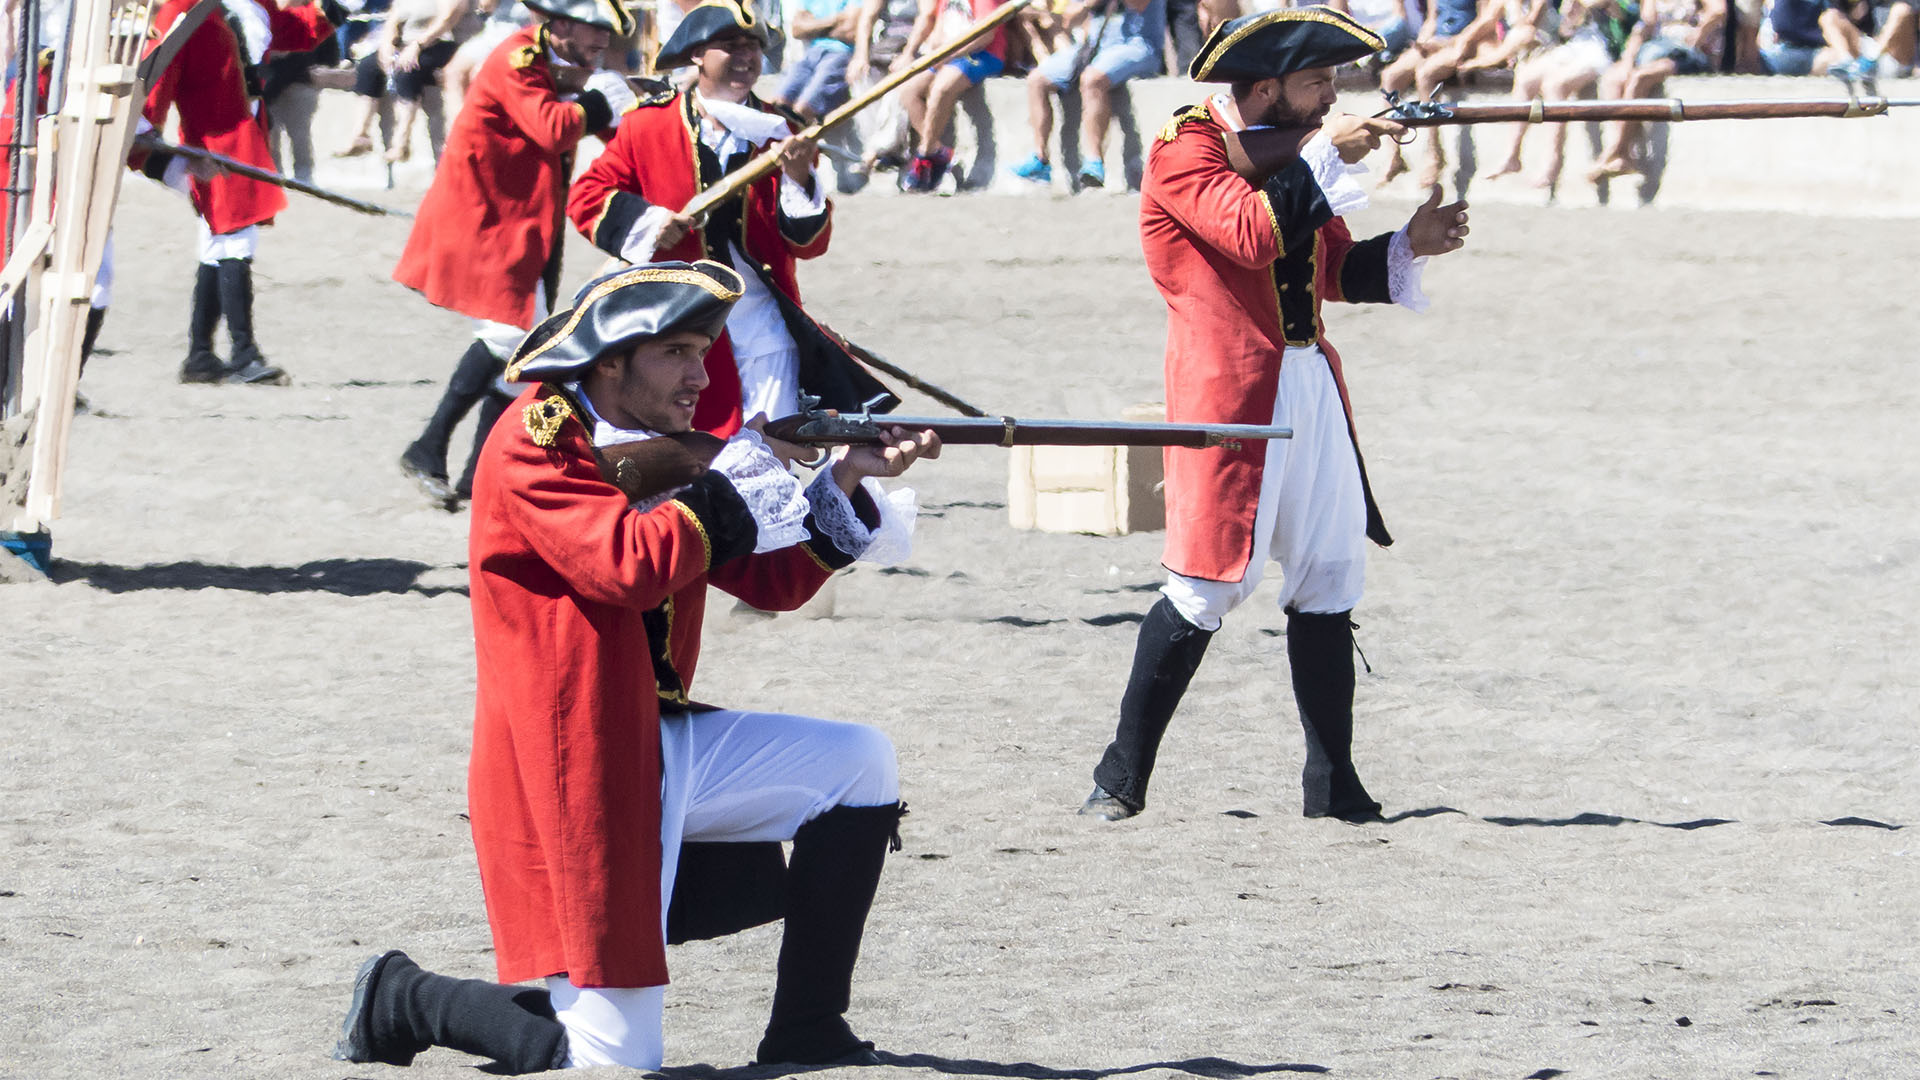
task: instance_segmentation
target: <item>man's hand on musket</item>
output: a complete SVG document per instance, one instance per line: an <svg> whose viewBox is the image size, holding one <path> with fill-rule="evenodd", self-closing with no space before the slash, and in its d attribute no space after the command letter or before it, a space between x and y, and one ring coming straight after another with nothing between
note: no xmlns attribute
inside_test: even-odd
<svg viewBox="0 0 1920 1080"><path fill-rule="evenodd" d="M802 185L809 185L818 157L818 145L816 140L796 135L779 143L780 164L787 177Z"/></svg>
<svg viewBox="0 0 1920 1080"><path fill-rule="evenodd" d="M941 448L940 438L933 430L913 431L898 426L880 430L881 445L849 446L845 453L833 466L835 482L844 492L851 494L865 477L898 477L920 458L938 458Z"/></svg>
<svg viewBox="0 0 1920 1080"><path fill-rule="evenodd" d="M553 64L548 69L556 90L559 94L578 94L585 89L588 77L594 73L592 69L573 65Z"/></svg>
<svg viewBox="0 0 1920 1080"><path fill-rule="evenodd" d="M1436 183L1431 189L1428 199L1414 212L1406 227L1410 250L1415 257L1443 254L1463 247L1469 232L1467 202L1463 200L1441 206L1442 188Z"/></svg>
<svg viewBox="0 0 1920 1080"><path fill-rule="evenodd" d="M693 217L680 213L673 213L662 227L654 244L654 254L668 250L677 244L697 226Z"/></svg>
<svg viewBox="0 0 1920 1080"><path fill-rule="evenodd" d="M182 155L187 173L193 178L205 183L228 174L229 170L223 165L217 162L201 158Z"/></svg>
<svg viewBox="0 0 1920 1080"><path fill-rule="evenodd" d="M1356 164L1380 146L1383 137L1398 139L1407 129L1400 123L1387 119L1340 113L1329 116L1321 127L1346 164Z"/></svg>
<svg viewBox="0 0 1920 1080"><path fill-rule="evenodd" d="M746 421L743 426L759 435L771 453L785 465L797 463L810 466L819 464L827 454L822 448L802 445L766 435L765 428L770 418L762 411Z"/></svg>

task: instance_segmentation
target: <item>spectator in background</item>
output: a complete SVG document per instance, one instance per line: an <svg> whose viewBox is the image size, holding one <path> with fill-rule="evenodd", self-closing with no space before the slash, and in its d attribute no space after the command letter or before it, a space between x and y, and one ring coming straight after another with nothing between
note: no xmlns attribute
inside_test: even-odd
<svg viewBox="0 0 1920 1080"><path fill-rule="evenodd" d="M1501 18L1504 30L1496 43L1487 43L1458 65L1457 73L1463 75L1478 71L1511 68L1544 51L1559 41L1560 0L1505 0Z"/></svg>
<svg viewBox="0 0 1920 1080"><path fill-rule="evenodd" d="M1075 189L1105 186L1104 145L1113 119L1109 92L1135 78L1159 74L1166 31L1166 0L1078 0L1067 11L1069 24L1079 23L1078 38L1040 62L1027 76L1029 118L1035 141L1035 153L1012 169L1016 176L1042 185L1051 182L1049 147L1053 126L1052 93L1070 93L1077 83L1082 111L1081 138L1084 155Z"/></svg>
<svg viewBox="0 0 1920 1080"><path fill-rule="evenodd" d="M922 9L922 0L863 0L856 14L853 47L848 67L850 87L862 90L890 72L911 64L914 55L907 48ZM848 192L863 188L875 167L898 167L904 164L909 149L910 129L899 91L861 113L852 122L859 135L861 152L858 162L835 164L841 191Z"/></svg>
<svg viewBox="0 0 1920 1080"><path fill-rule="evenodd" d="M933 192L951 166L953 150L944 140L960 97L972 87L1005 70L1007 28L1003 25L974 45L974 50L911 79L900 91L917 144L916 152L900 181L903 192ZM917 55L923 46L933 50L971 24L988 16L1003 0L925 0L905 49L907 56Z"/></svg>
<svg viewBox="0 0 1920 1080"><path fill-rule="evenodd" d="M1915 62L1916 30L1915 7L1906 0L1844 0L1841 4L1821 12L1820 21L1827 45L1835 55L1829 68L1860 80L1878 77L1905 77L1912 74Z"/></svg>
<svg viewBox="0 0 1920 1080"><path fill-rule="evenodd" d="M1601 98L1642 98L1659 94L1668 76L1704 74L1713 70L1724 39L1726 12L1723 0L1664 0L1649 5L1628 40L1624 57L1601 78ZM1605 141L1588 178L1592 181L1644 172L1646 166L1640 145L1644 124L1637 122L1607 123Z"/></svg>
<svg viewBox="0 0 1920 1080"><path fill-rule="evenodd" d="M458 46L452 34L467 13L468 0L397 0L380 29L377 48L362 58L356 68L355 94L364 98L362 113L352 141L336 156L353 157L372 151L371 128L388 91L399 103L384 156L389 163L408 161L412 128L425 90L435 83L442 69L453 59Z"/></svg>
<svg viewBox="0 0 1920 1080"><path fill-rule="evenodd" d="M340 55L337 35L330 35L316 48L306 52L268 57L262 66L262 99L269 124L269 144L276 170L301 182L311 183L313 178L313 154L312 121L318 105L318 91L313 82L311 72L314 66L331 67L338 63Z"/></svg>
<svg viewBox="0 0 1920 1080"><path fill-rule="evenodd" d="M789 72L772 104L791 109L811 124L849 98L847 72L854 49L853 40L860 12L852 0L801 0L791 27L793 36L808 43L802 55Z"/></svg>
<svg viewBox="0 0 1920 1080"><path fill-rule="evenodd" d="M1619 59L1639 15L1636 7L1622 7L1622 0L1568 0L1562 14L1568 40L1522 64L1515 74L1515 97L1525 100L1537 97L1558 100L1574 97L1594 86L1611 65ZM1564 164L1566 123L1546 125L1550 130L1550 160L1531 184L1552 191ZM1506 160L1486 177L1491 180L1522 171L1522 146L1531 124L1514 124L1515 130Z"/></svg>
<svg viewBox="0 0 1920 1080"><path fill-rule="evenodd" d="M1491 19L1480 19L1480 3L1495 9L1497 0L1430 0L1419 31L1398 57L1380 72L1381 89L1388 94L1403 94L1421 82L1421 72L1430 60L1437 60L1431 71L1446 71L1428 85L1420 84L1417 94L1423 100L1452 71L1463 49L1470 51L1480 37L1491 32ZM1428 168L1420 183L1429 187L1437 178L1443 158L1440 146L1441 133L1436 129L1427 134L1429 149ZM1381 181L1384 185L1408 170L1406 162L1397 143L1392 151Z"/></svg>
<svg viewBox="0 0 1920 1080"><path fill-rule="evenodd" d="M482 20L480 29L462 42L441 72L444 113L449 118L457 117L464 103L465 95L481 65L492 51L515 32L531 22L532 14L517 0L477 0L474 11Z"/></svg>
<svg viewBox="0 0 1920 1080"><path fill-rule="evenodd" d="M1424 21L1418 0L1335 0L1327 5L1334 10L1344 12L1383 39L1386 47L1371 60L1363 60L1362 63L1390 64L1410 45ZM1185 71L1190 62L1183 58L1181 70ZM1169 0L1170 17L1175 0ZM1179 38L1175 32L1176 47Z"/></svg>

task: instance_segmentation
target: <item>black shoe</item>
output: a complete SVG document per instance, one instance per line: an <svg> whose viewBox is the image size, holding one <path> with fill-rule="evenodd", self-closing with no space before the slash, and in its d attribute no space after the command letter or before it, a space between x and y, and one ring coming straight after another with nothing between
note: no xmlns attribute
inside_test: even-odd
<svg viewBox="0 0 1920 1080"><path fill-rule="evenodd" d="M255 349L244 350L236 349L234 360L225 371L221 381L234 384L283 386L290 385L290 378L284 370L267 362Z"/></svg>
<svg viewBox="0 0 1920 1080"><path fill-rule="evenodd" d="M443 470L438 471L429 463L419 460L415 455L416 447L410 446L399 460L402 473L412 479L429 500L450 512L457 509L460 498L455 492Z"/></svg>
<svg viewBox="0 0 1920 1080"><path fill-rule="evenodd" d="M180 370L179 381L186 384L210 384L222 382L226 378L228 370L225 364L212 351L194 350L189 353Z"/></svg>
<svg viewBox="0 0 1920 1080"><path fill-rule="evenodd" d="M382 970L391 960L408 960L403 952L393 950L368 959L358 970L349 1007L342 1024L341 1035L331 1056L336 1060L354 1063L381 1063L407 1067L424 1047L380 1045L373 1031L373 999Z"/></svg>
<svg viewBox="0 0 1920 1080"><path fill-rule="evenodd" d="M1102 788L1096 785L1078 812L1082 816L1089 816L1108 821L1120 821L1137 815L1140 811L1129 806Z"/></svg>

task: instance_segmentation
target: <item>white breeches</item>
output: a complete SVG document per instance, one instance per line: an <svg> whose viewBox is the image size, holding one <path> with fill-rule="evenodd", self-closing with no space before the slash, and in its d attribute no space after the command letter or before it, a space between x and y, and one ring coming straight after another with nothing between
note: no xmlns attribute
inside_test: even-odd
<svg viewBox="0 0 1920 1080"><path fill-rule="evenodd" d="M1318 348L1288 348L1283 358L1272 423L1293 428L1293 438L1268 441L1253 531L1253 555L1241 582L1222 582L1171 574L1161 590L1184 618L1203 630L1218 630L1224 615L1248 599L1263 578L1267 557L1280 564L1283 578L1278 605L1305 613L1334 613L1353 610L1361 598L1366 554L1366 509L1358 462L1339 393L1326 358Z"/></svg>
<svg viewBox="0 0 1920 1080"><path fill-rule="evenodd" d="M499 359L503 361L510 359L514 352L530 332L513 324L475 319L475 336ZM536 283L534 293L535 309L533 322L536 326L547 318L549 310L544 284Z"/></svg>
<svg viewBox="0 0 1920 1080"><path fill-rule="evenodd" d="M102 259L90 294L89 303L92 308L103 309L111 306L114 275L114 234L109 231L104 242Z"/></svg>
<svg viewBox="0 0 1920 1080"><path fill-rule="evenodd" d="M682 841L748 842L789 840L802 825L837 805L860 806L892 805L900 798L893 744L883 732L865 725L777 714L719 710L662 716L661 912L664 925ZM658 1070L663 1063L662 1016L665 987L584 989L573 986L564 975L546 979L555 1013L568 1030L571 1067L615 1065L646 1070Z"/></svg>
<svg viewBox="0 0 1920 1080"><path fill-rule="evenodd" d="M736 355L735 360L742 386L742 416L748 418L763 413L770 419L779 419L799 412L798 396L798 348L749 357Z"/></svg>
<svg viewBox="0 0 1920 1080"><path fill-rule="evenodd" d="M199 241L199 261L207 265L215 265L224 259L253 259L257 248L258 226L250 225L229 233L213 234L204 218L196 218Z"/></svg>

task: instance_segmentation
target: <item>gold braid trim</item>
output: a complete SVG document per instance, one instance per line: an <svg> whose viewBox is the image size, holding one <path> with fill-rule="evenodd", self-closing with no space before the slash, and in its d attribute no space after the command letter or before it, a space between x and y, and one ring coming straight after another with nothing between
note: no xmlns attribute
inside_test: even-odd
<svg viewBox="0 0 1920 1080"><path fill-rule="evenodd" d="M573 409L567 398L558 393L542 400L531 402L523 409L523 423L534 444L543 447L552 447L566 420L575 416Z"/></svg>
<svg viewBox="0 0 1920 1080"><path fill-rule="evenodd" d="M540 58L540 50L536 44L528 44L516 50L511 56L510 65L515 70L524 70L534 66Z"/></svg>
<svg viewBox="0 0 1920 1080"><path fill-rule="evenodd" d="M1310 21L1332 26L1347 32L1376 53L1385 48L1384 40L1347 16L1322 8L1309 7L1277 10L1254 18L1251 22L1223 38L1218 44L1206 52L1206 57L1194 77L1201 82L1208 79L1219 57L1236 44L1250 35L1277 23Z"/></svg>
<svg viewBox="0 0 1920 1080"><path fill-rule="evenodd" d="M615 290L639 283L661 281L697 286L704 289L723 302L731 303L740 299L740 292L727 288L710 276L699 271L652 267L641 267L605 279L573 308L565 325L532 352L516 357L506 370L505 379L515 382L526 365L557 345L573 332L592 304Z"/></svg>
<svg viewBox="0 0 1920 1080"><path fill-rule="evenodd" d="M1166 142L1174 141L1182 127L1188 123L1209 118L1210 112L1206 104L1202 103L1178 111L1163 127L1158 136L1159 141Z"/></svg>
<svg viewBox="0 0 1920 1080"><path fill-rule="evenodd" d="M1270 195L1264 191L1259 191L1257 195L1270 220L1274 233L1278 252L1275 262L1285 258L1286 254L1284 239Z"/></svg>
<svg viewBox="0 0 1920 1080"><path fill-rule="evenodd" d="M704 525L700 521L697 515L685 504L674 499L668 504L677 508L693 527L699 535L703 547L704 557L703 568L710 569L712 565L712 543Z"/></svg>
<svg viewBox="0 0 1920 1080"><path fill-rule="evenodd" d="M661 606L666 624L665 639L662 643L662 657L668 666L680 680L682 685L680 690L670 693L663 691L659 684L657 672L655 676L656 697L678 704L688 704L690 700L684 679L673 665L671 646L675 607L673 597L669 595Z"/></svg>
<svg viewBox="0 0 1920 1080"><path fill-rule="evenodd" d="M807 540L798 545L802 551L824 571L830 575L836 571L811 547L811 538Z"/></svg>

